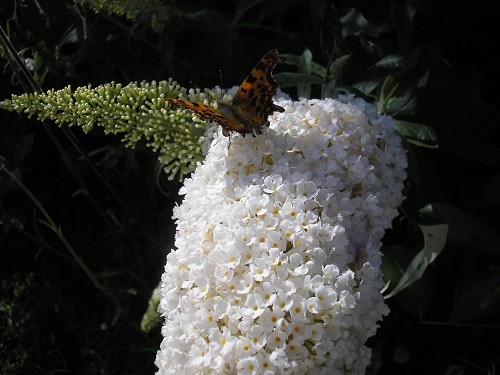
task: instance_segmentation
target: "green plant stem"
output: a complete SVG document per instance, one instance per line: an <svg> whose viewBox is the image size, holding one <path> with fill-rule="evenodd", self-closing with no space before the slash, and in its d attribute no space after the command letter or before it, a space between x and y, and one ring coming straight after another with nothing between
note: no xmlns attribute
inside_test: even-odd
<svg viewBox="0 0 500 375"><path fill-rule="evenodd" d="M60 227L58 227L41 203L21 181L5 167L3 161L0 167L0 171L2 171L25 193L41 212L46 221L40 221L43 223L57 235L69 252L72 257L93 283L100 291L107 295L108 294L100 283L90 269L80 257L67 240L63 234Z"/></svg>
<svg viewBox="0 0 500 375"><path fill-rule="evenodd" d="M0 218L0 224L5 225L21 234L23 236L34 242L39 244L39 246L48 250L52 252L61 258L71 263L75 264L74 259L71 257L65 254L60 250L42 240L41 238L37 237L13 224L10 219L4 216Z"/></svg>
<svg viewBox="0 0 500 375"><path fill-rule="evenodd" d="M83 271L91 281L96 288L104 295L110 299L117 308L121 315L124 316L131 325L137 328L137 324L135 321L127 312L123 307L115 295L111 294L99 281L97 277L86 264L71 245L62 232L61 228L57 225L45 209L41 203L21 181L5 167L5 159L0 155L0 172L4 172L31 200L40 211L44 217L45 221L40 220L40 222L47 226L52 231L56 234L68 251L75 262Z"/></svg>

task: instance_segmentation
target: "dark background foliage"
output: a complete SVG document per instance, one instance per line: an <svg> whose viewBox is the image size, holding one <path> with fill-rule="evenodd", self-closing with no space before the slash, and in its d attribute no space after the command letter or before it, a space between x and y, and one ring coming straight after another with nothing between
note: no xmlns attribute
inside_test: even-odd
<svg viewBox="0 0 500 375"><path fill-rule="evenodd" d="M365 0L345 1L253 0L160 2L115 1L108 8L105 1L4 0L0 2L0 24L10 42L30 68L37 84L46 90L116 82L163 80L171 76L187 87L232 86L238 84L263 54L274 47L290 58L277 69L285 91L291 95L333 96L340 92L355 92L397 119L397 129L404 138L410 162L405 204L402 213L384 239L384 272L392 287L421 249L425 248L420 225L449 224L446 246L430 265L423 260L416 265L425 271L419 280L388 300L391 312L369 344L374 350L370 374L493 374L499 365L500 249L499 103L495 93L499 84L500 7L495 1ZM85 135L78 129L58 129L51 123L39 123L22 115L0 111L0 158L7 172L0 173L0 373L151 374L155 369L153 361L161 339L158 329L146 334L138 329L150 295L159 280L167 254L173 246L174 224L170 218L180 183L167 181L153 153L143 145L126 150L116 137L106 136L97 130ZM0 99L32 90L1 45ZM44 208L62 232L51 230L40 207ZM21 181L30 193L22 190L12 176ZM312 63L304 52L308 48L312 54Z"/></svg>

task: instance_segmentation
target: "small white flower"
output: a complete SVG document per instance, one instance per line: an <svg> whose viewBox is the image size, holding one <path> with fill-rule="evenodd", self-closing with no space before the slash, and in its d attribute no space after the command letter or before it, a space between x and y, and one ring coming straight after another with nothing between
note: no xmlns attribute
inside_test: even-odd
<svg viewBox="0 0 500 375"><path fill-rule="evenodd" d="M303 344L305 340L309 339L310 335L310 330L308 329L310 320L307 318L302 318L300 319L295 319L287 325L286 330L290 337L292 337L295 342Z"/></svg>
<svg viewBox="0 0 500 375"><path fill-rule="evenodd" d="M264 281L269 275L271 271L269 265L268 259L264 258L258 258L254 260L254 262L249 265L250 271L249 271L252 278L256 281Z"/></svg>
<svg viewBox="0 0 500 375"><path fill-rule="evenodd" d="M196 329L207 332L211 329L216 327L217 325L217 320L218 320L214 314L207 310L201 309L195 312L195 319L193 323Z"/></svg>
<svg viewBox="0 0 500 375"><path fill-rule="evenodd" d="M263 348L267 341L267 332L262 325L253 325L249 330L247 334L247 336L251 341L254 348L258 350L262 348Z"/></svg>
<svg viewBox="0 0 500 375"><path fill-rule="evenodd" d="M236 293L242 295L247 295L252 289L254 285L254 280L249 273L246 273L242 274L240 279L237 284L236 289Z"/></svg>
<svg viewBox="0 0 500 375"><path fill-rule="evenodd" d="M248 294L246 300L245 304L246 310L246 314L250 316L254 319L256 319L260 316L267 310L265 305L265 301L263 300L259 294L255 293L256 294Z"/></svg>
<svg viewBox="0 0 500 375"><path fill-rule="evenodd" d="M287 335L284 331L277 329L275 329L268 337L267 339L266 346L267 347L272 350L280 349L284 349L286 346Z"/></svg>
<svg viewBox="0 0 500 375"><path fill-rule="evenodd" d="M204 339L198 338L192 345L192 349L190 352L190 361L193 366L209 366L212 359L212 352L210 351L208 343Z"/></svg>
<svg viewBox="0 0 500 375"><path fill-rule="evenodd" d="M273 309L266 308L258 319L257 323L262 327L264 331L268 332L272 332L276 328L280 329L285 315L284 311L280 309Z"/></svg>
<svg viewBox="0 0 500 375"><path fill-rule="evenodd" d="M237 366L238 374L247 375L259 374L261 372L260 363L259 363L257 358L253 357L245 357L247 358L240 359L238 362Z"/></svg>
<svg viewBox="0 0 500 375"><path fill-rule="evenodd" d="M223 357L230 356L236 344L235 338L231 334L229 330L223 328L221 332L217 327L209 331L208 340L210 340L210 349L213 353L219 357Z"/></svg>

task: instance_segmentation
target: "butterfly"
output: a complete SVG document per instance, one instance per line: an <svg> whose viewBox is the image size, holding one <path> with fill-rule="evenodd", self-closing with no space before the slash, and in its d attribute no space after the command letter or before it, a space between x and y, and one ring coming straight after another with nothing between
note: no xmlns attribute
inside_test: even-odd
<svg viewBox="0 0 500 375"><path fill-rule="evenodd" d="M231 132L237 132L243 135L251 134L255 137L256 134L261 134L264 126L269 126L268 116L276 111L283 112L284 108L273 103L272 98L276 94L279 84L272 76L272 72L275 66L285 60L275 49L268 52L260 61L245 79L238 89L231 104L220 103L217 110L201 103L169 98L170 99L166 99L172 107L181 107L189 109L196 113L204 120L215 122L222 126L222 131L224 136L229 136Z"/></svg>

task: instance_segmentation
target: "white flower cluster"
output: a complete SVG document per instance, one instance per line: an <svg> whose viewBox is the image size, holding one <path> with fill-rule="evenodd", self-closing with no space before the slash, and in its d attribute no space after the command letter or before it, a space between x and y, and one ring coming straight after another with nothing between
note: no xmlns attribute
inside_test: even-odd
<svg viewBox="0 0 500 375"><path fill-rule="evenodd" d="M270 115L271 127L258 137L233 135L230 141L220 134L213 142L206 158L181 190L185 197L183 203L173 211L177 223L176 250L169 253L162 281L162 294L159 310L166 319L162 331L164 338L156 359L159 374L362 374L370 360L371 350L365 346L366 340L376 332L377 324L389 311L382 298L380 241L403 199L402 192L407 162L400 138L395 134L392 117L378 115L373 106L350 95L334 100L277 100L286 112Z"/></svg>

